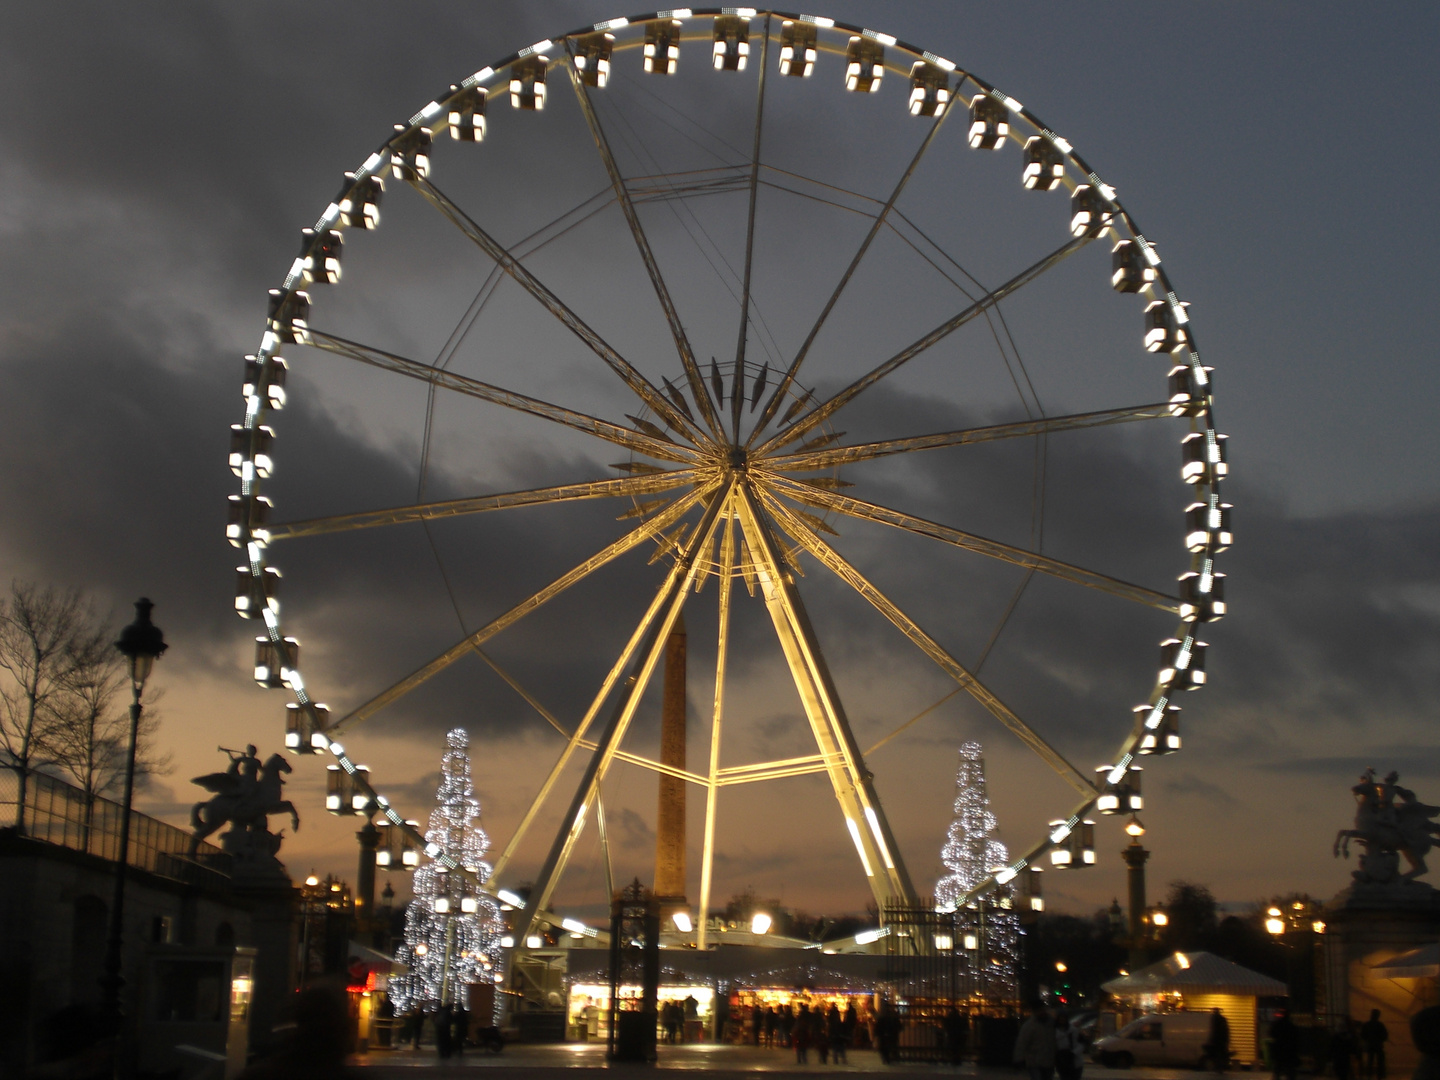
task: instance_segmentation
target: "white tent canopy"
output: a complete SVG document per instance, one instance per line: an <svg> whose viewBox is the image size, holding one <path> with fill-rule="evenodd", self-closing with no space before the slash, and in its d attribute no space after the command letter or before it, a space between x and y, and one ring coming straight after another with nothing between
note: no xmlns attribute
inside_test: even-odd
<svg viewBox="0 0 1440 1080"><path fill-rule="evenodd" d="M1142 994L1171 993L1214 993L1261 997L1287 995L1287 987L1283 982L1206 952L1180 953L1103 984L1103 990L1120 997L1131 997Z"/></svg>

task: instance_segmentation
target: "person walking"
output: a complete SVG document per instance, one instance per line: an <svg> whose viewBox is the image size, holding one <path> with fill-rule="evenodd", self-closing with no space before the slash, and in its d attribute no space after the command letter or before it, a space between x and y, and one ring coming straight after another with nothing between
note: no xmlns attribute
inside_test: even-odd
<svg viewBox="0 0 1440 1080"><path fill-rule="evenodd" d="M843 1019L838 1006L832 1003L826 1015L826 1032L831 1054L835 1064L848 1064L844 1035Z"/></svg>
<svg viewBox="0 0 1440 1080"><path fill-rule="evenodd" d="M455 1054L463 1058L464 1048L469 1037L470 1015L462 1000L456 1002L451 1018L452 1028L452 1041Z"/></svg>
<svg viewBox="0 0 1440 1080"><path fill-rule="evenodd" d="M822 1003L817 1002L811 1014L812 1044L816 1047L820 1064L827 1064L829 1059L829 1047L826 1014Z"/></svg>
<svg viewBox="0 0 1440 1080"><path fill-rule="evenodd" d="M1214 1072L1223 1074L1228 1067L1229 1053L1230 1031L1228 1022L1220 1009L1217 1007L1212 1009L1208 1038L1204 1050Z"/></svg>
<svg viewBox="0 0 1440 1080"><path fill-rule="evenodd" d="M1055 1067L1059 1080L1080 1080L1083 1069L1083 1055L1079 1037L1063 1012L1056 1012L1054 1020L1054 1028L1056 1052Z"/></svg>
<svg viewBox="0 0 1440 1080"><path fill-rule="evenodd" d="M1047 1011L1042 1003L1037 1001L1030 1006L1030 1015L1020 1028L1014 1048L1013 1059L1016 1064L1025 1066L1031 1080L1051 1080L1054 1070L1056 1051L1054 1031Z"/></svg>
<svg viewBox="0 0 1440 1080"><path fill-rule="evenodd" d="M797 1064L808 1064L808 1050L810 1039L810 1019L808 1005L802 1003L799 1008L799 1013L796 1019L794 1030L794 1042Z"/></svg>
<svg viewBox="0 0 1440 1080"><path fill-rule="evenodd" d="M896 1058L902 1026L900 1015L894 1003L886 999L881 1005L875 1024L876 1040L882 1062L888 1064Z"/></svg>
<svg viewBox="0 0 1440 1080"><path fill-rule="evenodd" d="M1295 1080L1299 1055L1299 1030L1289 1016L1287 1010L1282 1009L1278 1011L1275 1019L1271 1022L1268 1033L1268 1041L1270 1046L1273 1080Z"/></svg>
<svg viewBox="0 0 1440 1080"><path fill-rule="evenodd" d="M1360 1040L1363 1053L1361 1075L1364 1080L1386 1080L1386 1054L1385 1045L1388 1041L1388 1029L1380 1019L1380 1009L1371 1009L1370 1018L1360 1026Z"/></svg>
<svg viewBox="0 0 1440 1080"><path fill-rule="evenodd" d="M859 1021L853 1000L849 1000L842 1020L842 1028L844 1043L847 1048L853 1046Z"/></svg>

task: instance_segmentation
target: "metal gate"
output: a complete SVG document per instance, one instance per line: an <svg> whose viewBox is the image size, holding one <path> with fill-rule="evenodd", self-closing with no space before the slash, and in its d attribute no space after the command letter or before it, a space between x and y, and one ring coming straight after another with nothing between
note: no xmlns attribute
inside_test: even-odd
<svg viewBox="0 0 1440 1080"><path fill-rule="evenodd" d="M994 993L999 968L1011 963L1011 958L990 956L986 922L996 914L989 903L943 913L930 906L887 905L884 912L886 956L881 989L898 1013L900 1021L899 1041L893 1053L902 1061L946 1061L962 1047L970 1048L971 1014L997 1012L1013 1004ZM952 1007L962 1015L946 1022Z"/></svg>

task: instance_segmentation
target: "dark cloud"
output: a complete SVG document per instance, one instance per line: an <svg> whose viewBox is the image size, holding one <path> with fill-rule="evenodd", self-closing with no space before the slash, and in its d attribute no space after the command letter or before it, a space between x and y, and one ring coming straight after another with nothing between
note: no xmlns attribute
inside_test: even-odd
<svg viewBox="0 0 1440 1080"><path fill-rule="evenodd" d="M1116 183L1188 289L1234 434L1236 549L1225 557L1233 616L1209 629L1211 685L1185 702L1186 766L1155 763L1156 789L1176 807L1234 808L1251 768L1285 786L1325 782L1343 819L1344 778L1367 764L1435 773L1427 738L1440 676L1440 506L1435 482L1434 371L1415 313L1433 290L1433 213L1395 177L1426 174L1436 150L1412 137L1436 118L1417 43L1434 38L1434 11L1397 7L1361 31L1326 8L1297 28L1266 12L1129 13L1121 34L1078 13L1054 12L1039 46L1020 12L967 10L961 43L951 6L836 3L834 11L951 55L1024 98ZM240 418L240 356L257 345L263 299L346 170L446 84L532 40L615 13L601 4L377 7L253 5L9 7L0 18L0 385L8 407L0 445L0 570L85 587L116 607L149 592L174 645L165 671L219 696L214 713L276 716L280 702L245 687L249 627L230 614L234 551L223 540L227 427ZM306 676L338 714L356 705L622 533L614 506L589 504L277 544L287 625L303 641ZM1105 289L1107 253L1090 249L1005 307L1007 324L968 326L836 418L848 441L1017 419L1016 350L1050 413L1154 400L1165 372L1135 353L1139 308ZM983 666L985 682L1083 768L1106 759L1148 690L1169 619L1038 574L1029 581ZM426 401L420 387L295 349L292 404L277 418L276 516L287 519L414 502ZM1162 590L1181 572L1177 431L1147 424L1051 437L1044 455L1044 552ZM347 244L345 284L316 294L316 322L431 362L490 270L477 252L392 184L382 229ZM519 117L498 101L487 145L437 148L437 180L508 244L605 185L592 145L559 81L544 117ZM567 727L578 721L668 565L634 558L600 572L486 647ZM1014 153L981 160L958 144L939 148L900 206L980 279L994 283L1063 238L1064 200L1020 192ZM1024 575L878 526L836 522L839 549L968 665L978 665ZM1035 446L1028 439L846 469L855 494L1025 547L1037 541ZM901 116L898 89L858 102L816 77L768 110L768 159L883 198L922 130ZM441 395L427 497L438 498L605 476L624 453ZM801 589L863 743L911 716L950 688L870 607L805 558ZM863 230L863 220L769 187L759 221L754 360L793 353ZM821 335L801 382L828 393L952 313L964 297L887 233ZM618 418L637 407L584 349L512 285L501 284L453 358L454 369ZM528 258L537 272L652 376L678 374L648 286L614 208ZM750 115L717 110L722 78L706 71L668 83L619 80L600 106L627 172L746 159ZM642 209L687 324L701 355L733 356L743 194ZM373 723L377 745L430 745L455 722L475 732L478 753L517 753L516 775L540 771L542 721L480 658L468 657ZM762 610L741 592L733 638L733 752L784 755L809 737ZM898 751L879 780L915 866L926 865L946 822L921 825L920 790L943 817L948 751L960 729L1000 741L978 709L959 701ZM727 873L781 876L800 853L827 871L850 858L832 814L823 828L725 854ZM689 607L694 745L709 728L714 582ZM992 786L1017 838L1044 816L999 754ZM646 846L650 804L638 796L611 821L633 856ZM1331 91L1324 57L1339 58L1387 109ZM393 798L428 809L434 782L430 765L419 778L385 777ZM1381 163L1347 170L1346 197L1385 213L1350 215L1333 187L1334 161ZM655 689L634 724L636 746L655 741ZM183 795L155 788L155 812L184 811ZM503 821L524 798L509 790L486 814ZM1306 44L1281 58L1266 44L1282 34Z"/></svg>

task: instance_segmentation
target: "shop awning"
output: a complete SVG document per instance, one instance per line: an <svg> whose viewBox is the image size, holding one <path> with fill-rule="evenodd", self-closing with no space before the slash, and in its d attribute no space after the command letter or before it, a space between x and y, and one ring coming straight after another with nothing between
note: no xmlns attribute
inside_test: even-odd
<svg viewBox="0 0 1440 1080"><path fill-rule="evenodd" d="M1440 943L1432 943L1397 955L1371 968L1372 973L1381 978L1431 978L1440 977Z"/></svg>
<svg viewBox="0 0 1440 1080"><path fill-rule="evenodd" d="M1215 993L1254 996L1285 996L1288 989L1283 982L1206 952L1179 953L1129 974L1102 984L1104 990L1118 997L1130 997L1146 994L1169 993Z"/></svg>

